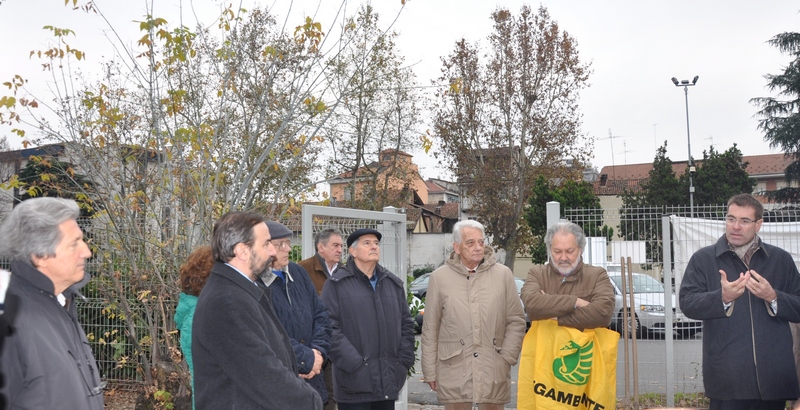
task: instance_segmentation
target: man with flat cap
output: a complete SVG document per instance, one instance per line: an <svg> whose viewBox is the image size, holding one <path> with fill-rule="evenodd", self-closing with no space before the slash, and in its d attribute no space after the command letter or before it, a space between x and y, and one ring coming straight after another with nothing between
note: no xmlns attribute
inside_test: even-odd
<svg viewBox="0 0 800 410"><path fill-rule="evenodd" d="M322 370L322 366L330 347L330 326L327 310L319 297L311 280L303 268L289 259L293 232L278 221L267 221L267 226L276 250L272 268L263 273L260 278L272 292L272 304L281 323L289 335L301 378L305 379L319 393L323 403L328 401L326 386Z"/></svg>
<svg viewBox="0 0 800 410"><path fill-rule="evenodd" d="M333 364L333 378L334 396L340 410L392 410L406 379L408 371L415 361L414 345L414 323L409 312L402 280L379 264L381 233L373 229L358 229L347 237L347 244L350 255L345 266L337 270L323 286L322 299L328 309L332 328L330 359Z"/></svg>

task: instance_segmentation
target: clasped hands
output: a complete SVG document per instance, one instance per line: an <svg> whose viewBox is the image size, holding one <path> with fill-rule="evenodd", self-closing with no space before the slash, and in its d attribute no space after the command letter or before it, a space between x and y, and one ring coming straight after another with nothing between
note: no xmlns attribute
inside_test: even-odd
<svg viewBox="0 0 800 410"><path fill-rule="evenodd" d="M316 349L311 349L314 353L314 363L311 371L307 374L300 374L299 377L306 379L310 379L321 373L322 370L323 358L320 352Z"/></svg>
<svg viewBox="0 0 800 410"><path fill-rule="evenodd" d="M726 271L719 270L721 277L720 281L722 290L722 301L727 304L732 302L744 294L745 289L749 290L755 296L767 302L771 302L777 298L777 294L768 281L754 270L749 270L740 274L740 277L734 281L728 281Z"/></svg>

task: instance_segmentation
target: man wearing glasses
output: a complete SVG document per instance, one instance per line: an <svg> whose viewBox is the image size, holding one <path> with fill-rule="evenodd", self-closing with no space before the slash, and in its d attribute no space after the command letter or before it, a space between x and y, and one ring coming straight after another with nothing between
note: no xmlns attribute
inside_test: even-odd
<svg viewBox="0 0 800 410"><path fill-rule="evenodd" d="M331 329L327 310L318 295L312 282L302 267L289 260L292 231L278 221L268 221L267 224L276 252L271 268L261 275L261 279L271 290L273 305L280 321L289 335L301 378L310 383L319 394L324 404L329 399L322 370L322 366L330 348Z"/></svg>
<svg viewBox="0 0 800 410"><path fill-rule="evenodd" d="M692 256L686 269L680 289L680 306L685 316L703 321L703 376L706 396L710 398L710 409L753 409L774 410L784 409L786 401L797 398L800 394L793 353L793 341L789 322L800 322L800 276L791 255L786 251L763 242L757 234L762 226L763 205L750 194L741 194L729 199L725 234L713 245L701 249Z"/></svg>

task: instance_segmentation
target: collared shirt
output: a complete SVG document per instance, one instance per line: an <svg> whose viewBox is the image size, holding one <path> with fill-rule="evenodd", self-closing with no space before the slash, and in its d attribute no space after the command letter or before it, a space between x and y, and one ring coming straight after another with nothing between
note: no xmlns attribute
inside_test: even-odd
<svg viewBox="0 0 800 410"><path fill-rule="evenodd" d="M328 272L329 276L333 275L334 272L339 268L339 264L338 262L333 264L334 265L328 265L326 261L325 264L325 265Z"/></svg>
<svg viewBox="0 0 800 410"><path fill-rule="evenodd" d="M254 281L247 275L242 272L238 269L232 265L228 263L226 263L224 264L230 267L239 273L243 276L249 281L255 285L258 286L258 284Z"/></svg>
<svg viewBox="0 0 800 410"><path fill-rule="evenodd" d="M378 277L377 272L373 272L373 274L371 278L369 278L369 281L374 291L376 288Z"/></svg>
<svg viewBox="0 0 800 410"><path fill-rule="evenodd" d="M477 269L480 265L480 263L473 268L471 269L467 267L467 266L462 263L462 267L463 265L464 267L470 275L476 272Z"/></svg>

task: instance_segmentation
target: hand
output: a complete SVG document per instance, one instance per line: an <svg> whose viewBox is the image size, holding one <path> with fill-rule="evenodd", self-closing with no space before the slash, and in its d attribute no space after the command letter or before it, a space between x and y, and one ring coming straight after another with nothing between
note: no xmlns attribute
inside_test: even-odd
<svg viewBox="0 0 800 410"><path fill-rule="evenodd" d="M324 360L322 354L316 349L312 349L314 353L315 358L311 373L319 374L322 370L322 366L324 362Z"/></svg>
<svg viewBox="0 0 800 410"><path fill-rule="evenodd" d="M749 270L748 272L751 276L751 280L746 285L747 289L754 295L767 302L771 302L777 298L777 294L774 290L771 285L764 277L760 275L754 270Z"/></svg>
<svg viewBox="0 0 800 410"><path fill-rule="evenodd" d="M437 382L435 381L426 382L429 384L429 385L432 391L436 391L437 389Z"/></svg>
<svg viewBox="0 0 800 410"><path fill-rule="evenodd" d="M745 289L751 278L750 271L744 273L740 273L740 277L736 281L730 282L727 279L727 275L724 270L719 270L721 277L720 281L722 290L722 299L723 303L731 303L736 299L743 295Z"/></svg>
<svg viewBox="0 0 800 410"><path fill-rule="evenodd" d="M584 307L589 306L590 302L587 301L581 298L577 298L575 305L576 308Z"/></svg>

